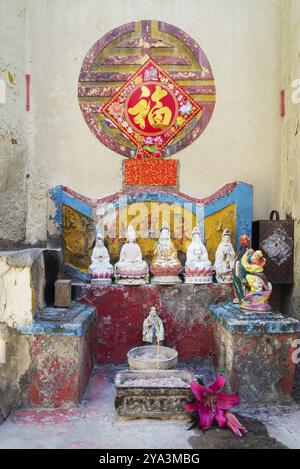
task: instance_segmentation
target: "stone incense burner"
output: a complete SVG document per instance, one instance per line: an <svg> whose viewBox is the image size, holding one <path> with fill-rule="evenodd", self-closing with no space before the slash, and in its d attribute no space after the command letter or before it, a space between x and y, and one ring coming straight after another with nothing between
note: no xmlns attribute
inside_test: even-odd
<svg viewBox="0 0 300 469"><path fill-rule="evenodd" d="M163 370L175 368L177 364L178 356L178 352L170 347L158 346L151 345L149 346L145 346L137 347L132 349L127 353L128 363L131 370L153 370L158 369Z"/></svg>

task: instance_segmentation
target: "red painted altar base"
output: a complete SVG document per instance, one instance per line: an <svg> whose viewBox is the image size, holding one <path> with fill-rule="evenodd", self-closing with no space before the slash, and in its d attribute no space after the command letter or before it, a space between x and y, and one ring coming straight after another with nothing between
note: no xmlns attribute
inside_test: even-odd
<svg viewBox="0 0 300 469"><path fill-rule="evenodd" d="M151 306L156 306L159 314L163 321L166 334L165 345L176 348L179 354L179 361L186 361L208 356L213 350L213 331L211 315L208 306L232 299L232 287L227 285L212 284L208 285L188 285L184 284L171 286L156 285L132 286L113 285L97 287L82 283L73 284L73 298L77 301L95 306L97 310L96 327L96 364L115 364L127 362L126 354L131 348L142 345L142 328L144 319L148 314Z"/></svg>
<svg viewBox="0 0 300 469"><path fill-rule="evenodd" d="M25 406L62 407L67 404L81 403L94 364L95 332L94 322L95 318L95 310L86 306L74 305L69 308L47 308L39 313L32 327L31 334L27 336L31 347L31 361L28 373L28 386L25 386L23 393L23 402Z"/></svg>
<svg viewBox="0 0 300 469"><path fill-rule="evenodd" d="M34 370L28 391L26 402L27 406L60 407L72 403L80 403L84 394L89 379L91 374L93 361L92 354L93 347L92 340L92 335L90 331L83 337L46 337L35 337L32 346L32 357Z"/></svg>

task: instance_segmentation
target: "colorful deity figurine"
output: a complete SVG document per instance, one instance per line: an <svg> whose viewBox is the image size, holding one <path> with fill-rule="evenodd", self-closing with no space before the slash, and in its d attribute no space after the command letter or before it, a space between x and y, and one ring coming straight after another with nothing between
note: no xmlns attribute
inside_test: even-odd
<svg viewBox="0 0 300 469"><path fill-rule="evenodd" d="M185 283L202 284L212 283L212 263L210 262L206 248L201 239L201 235L199 227L194 227L192 233L192 241L188 247L187 252L185 268Z"/></svg>
<svg viewBox="0 0 300 469"><path fill-rule="evenodd" d="M246 251L236 263L233 279L234 287L241 309L264 312L272 310L268 302L268 301L272 292L272 285L268 282L264 272L264 268L266 261L261 250L255 251L252 249L247 249Z"/></svg>
<svg viewBox="0 0 300 469"><path fill-rule="evenodd" d="M233 272L235 264L236 256L233 246L231 242L231 232L229 229L225 229L222 235L222 239L218 247L216 252L215 257L214 269L216 273L216 279L218 283L228 284L232 283Z"/></svg>
<svg viewBox="0 0 300 469"><path fill-rule="evenodd" d="M146 262L142 258L142 254L141 250L139 246L136 242L136 233L134 227L129 224L127 232L127 241L122 247L119 260L115 266L115 275L117 284L132 285L139 285L147 283L148 279L148 267Z"/></svg>
<svg viewBox="0 0 300 469"><path fill-rule="evenodd" d="M238 304L240 302L236 292L237 289L240 281L239 277L237 275L238 268L236 267L238 262L240 261L242 257L249 248L250 250L250 238L245 234L240 236L239 248L237 253L236 256L235 266L233 272L233 277L234 295L233 303Z"/></svg>
<svg viewBox="0 0 300 469"><path fill-rule="evenodd" d="M111 283L113 274L113 267L110 263L110 257L107 249L104 244L104 237L100 231L98 231L96 237L96 244L93 249L91 259L92 263L89 267L89 271L91 275L91 284L98 285Z"/></svg>
<svg viewBox="0 0 300 469"><path fill-rule="evenodd" d="M182 267L177 255L176 249L171 239L170 228L168 222L163 222L159 239L154 248L154 257L150 269L151 273L155 276L151 279L151 283L166 284L170 284L181 283L181 280L178 275L182 271Z"/></svg>

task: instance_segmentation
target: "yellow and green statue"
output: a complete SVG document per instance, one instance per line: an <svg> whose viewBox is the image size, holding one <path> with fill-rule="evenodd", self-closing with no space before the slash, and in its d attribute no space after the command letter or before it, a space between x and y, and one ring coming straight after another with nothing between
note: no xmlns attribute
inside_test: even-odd
<svg viewBox="0 0 300 469"><path fill-rule="evenodd" d="M268 302L268 301L272 292L272 286L268 281L264 273L264 268L266 261L261 250L247 249L236 262L234 275L233 276L233 283L236 295L235 303L239 303L242 309L265 312L272 310Z"/></svg>

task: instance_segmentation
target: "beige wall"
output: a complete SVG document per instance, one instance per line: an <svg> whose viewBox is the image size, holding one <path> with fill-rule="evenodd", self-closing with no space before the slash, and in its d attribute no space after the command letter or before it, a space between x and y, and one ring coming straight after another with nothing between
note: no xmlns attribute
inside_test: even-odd
<svg viewBox="0 0 300 469"><path fill-rule="evenodd" d="M196 142L177 155L181 165L180 189L188 194L201 197L213 192L226 183L237 179L252 183L255 188L255 218L265 218L271 209L278 206L278 181L281 145L281 120L279 116L279 93L281 86L281 12L282 0L185 0L184 9L182 0L155 0L143 2L138 0L23 0L26 6L27 36L29 44L25 69L32 75L32 109L30 115L34 139L30 154L26 240L33 243L46 237L46 190L49 185L65 184L79 192L94 197L105 196L121 189L121 157L105 147L91 133L82 116L76 97L78 76L84 56L94 42L111 29L129 21L145 19L160 19L173 24L188 32L203 48L209 59L215 76L217 91L217 103L212 119L204 133ZM14 9L14 2L1 0L8 9ZM10 53L13 57L18 48L18 36Z"/></svg>
<svg viewBox="0 0 300 469"><path fill-rule="evenodd" d="M286 116L284 120L282 146L281 189L281 210L283 215L287 214L295 219L295 284L293 289L292 304L292 312L300 318L300 271L299 267L300 263L300 163L299 159L300 151L300 103L294 103L292 99L295 90L292 86L293 81L300 78L300 0L286 0L284 6L284 15L283 19L284 29L283 60L283 81L286 92ZM298 101L300 96L298 91Z"/></svg>
<svg viewBox="0 0 300 469"><path fill-rule="evenodd" d="M0 0L0 17L1 21L0 32L0 80L5 83L6 93L6 102L0 102L0 237L2 245L11 240L18 242L24 241L26 232L27 182L26 176L29 154L29 142L30 134L28 125L31 116L26 115L25 104L25 72L27 59L26 18L26 10L24 1L18 0L11 2L4 0Z"/></svg>

